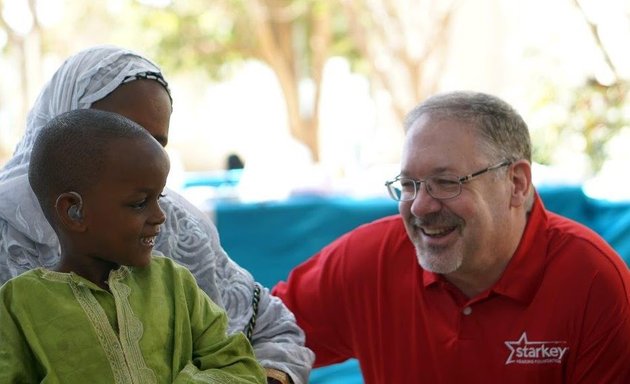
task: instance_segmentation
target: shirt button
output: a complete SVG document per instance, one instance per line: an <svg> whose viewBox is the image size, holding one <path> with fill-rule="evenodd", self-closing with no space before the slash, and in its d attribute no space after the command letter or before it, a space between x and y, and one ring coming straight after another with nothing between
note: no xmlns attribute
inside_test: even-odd
<svg viewBox="0 0 630 384"><path fill-rule="evenodd" d="M472 312L472 308L470 306L466 306L468 307L463 308L462 313L467 316L471 314Z"/></svg>

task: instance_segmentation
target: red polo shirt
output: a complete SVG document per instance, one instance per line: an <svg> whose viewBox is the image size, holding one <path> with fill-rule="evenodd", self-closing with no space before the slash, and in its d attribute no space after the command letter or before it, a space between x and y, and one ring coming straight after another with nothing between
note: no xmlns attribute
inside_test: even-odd
<svg viewBox="0 0 630 384"><path fill-rule="evenodd" d="M542 202L537 198L521 243L501 278L492 288L471 300L439 275L425 271L418 265L414 248L407 236L400 216L391 216L363 226L345 235L299 266L290 275L288 281L279 283L272 292L281 298L294 313L307 335L307 345L317 354L316 366L328 365L354 357L359 359L365 383L630 383L630 278L627 266L605 241L584 226L544 210Z"/></svg>

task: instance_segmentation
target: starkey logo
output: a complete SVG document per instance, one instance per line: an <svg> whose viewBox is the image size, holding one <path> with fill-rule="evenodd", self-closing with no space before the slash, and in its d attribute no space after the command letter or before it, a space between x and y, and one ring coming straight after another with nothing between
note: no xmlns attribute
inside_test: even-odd
<svg viewBox="0 0 630 384"><path fill-rule="evenodd" d="M517 341L506 341L504 342L510 352L505 364L560 364L569 349L567 345L566 341L529 341L525 331Z"/></svg>

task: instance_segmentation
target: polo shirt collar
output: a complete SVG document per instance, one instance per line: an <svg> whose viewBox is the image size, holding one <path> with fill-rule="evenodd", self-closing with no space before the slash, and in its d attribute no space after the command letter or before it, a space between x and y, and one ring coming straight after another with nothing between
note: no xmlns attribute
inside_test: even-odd
<svg viewBox="0 0 630 384"><path fill-rule="evenodd" d="M526 227L520 242L513 256L501 277L492 288L495 293L506 296L525 303L530 303L541 282L546 265L547 247L548 240L546 231L548 218L542 201L536 191L532 209L527 222Z"/></svg>

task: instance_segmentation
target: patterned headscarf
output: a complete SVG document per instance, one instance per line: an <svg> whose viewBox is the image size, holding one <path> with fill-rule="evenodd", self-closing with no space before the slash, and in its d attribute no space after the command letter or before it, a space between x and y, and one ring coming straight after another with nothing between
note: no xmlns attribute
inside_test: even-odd
<svg viewBox="0 0 630 384"><path fill-rule="evenodd" d="M122 84L140 78L154 79L164 86L168 92L168 86L156 64L134 52L110 45L103 45L86 49L70 57L61 65L41 91L27 117L27 125L23 137L16 147L13 156L0 171L0 219L6 220L10 225L12 234L19 238L26 237L35 242L56 248L58 244L54 233L44 218L36 198L28 182L28 169L32 147L39 132L51 119L62 113L77 109L87 109L95 102L102 99Z"/></svg>
<svg viewBox="0 0 630 384"><path fill-rule="evenodd" d="M168 86L162 75L158 66L149 60L131 51L113 46L96 46L77 53L66 60L59 68L48 83L44 86L27 118L27 125L22 139L18 144L13 156L0 171L0 181L28 173L30 154L35 138L44 125L54 117L62 113L77 109L87 109L95 102L102 99L122 84L140 78L147 78L156 80L168 90Z"/></svg>

